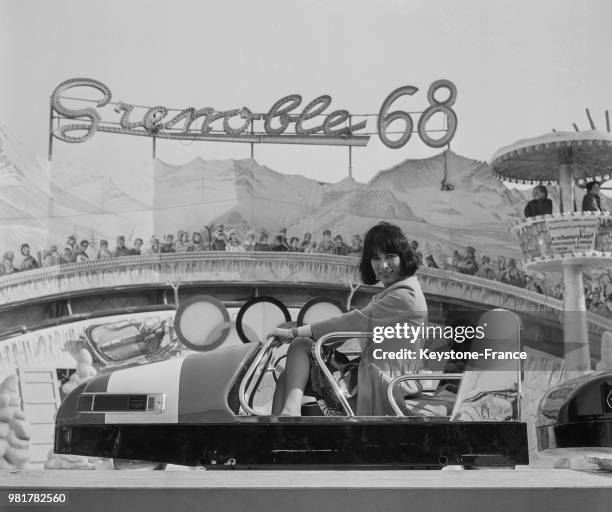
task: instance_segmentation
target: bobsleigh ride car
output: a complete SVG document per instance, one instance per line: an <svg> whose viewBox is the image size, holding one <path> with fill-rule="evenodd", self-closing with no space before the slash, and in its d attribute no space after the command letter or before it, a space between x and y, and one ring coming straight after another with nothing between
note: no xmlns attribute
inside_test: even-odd
<svg viewBox="0 0 612 512"><path fill-rule="evenodd" d="M539 450L546 454L564 457L572 457L578 455L590 456L594 458L612 459L612 370L591 373L567 381L549 390L544 396L539 404L536 428Z"/></svg>
<svg viewBox="0 0 612 512"><path fill-rule="evenodd" d="M439 469L449 464L470 467L511 467L528 463L526 424L520 421L521 361L485 359L467 361L463 373L412 373L389 381L388 395L397 416L359 417L353 413L354 393L360 390L344 383L338 360L355 369L361 349L354 347L372 334L343 332L326 335L317 341L314 352L333 402L341 411L335 415L323 415L328 406L322 400L304 405L302 417L276 417L270 415L274 384L283 367L287 345L274 338L261 341L277 325L293 325L287 307L273 298L259 297L246 301L233 324L224 305L212 297L200 296L182 303L174 318L177 336L192 351L186 356L101 375L75 389L61 405L56 418L55 453L112 458L117 468L149 467L158 470L168 463L211 468L314 467ZM521 350L521 325L518 316L502 309L485 312L480 321L488 333L473 350ZM313 299L299 311L298 325L322 319L344 312L343 306L324 299ZM423 392L404 397L401 392L409 380L420 380Z"/></svg>

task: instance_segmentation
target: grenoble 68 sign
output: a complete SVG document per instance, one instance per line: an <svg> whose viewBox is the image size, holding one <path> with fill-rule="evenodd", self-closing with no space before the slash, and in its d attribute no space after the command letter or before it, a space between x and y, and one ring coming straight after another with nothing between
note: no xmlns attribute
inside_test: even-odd
<svg viewBox="0 0 612 512"><path fill-rule="evenodd" d="M366 146L370 137L368 133L358 133L366 128L367 120L355 121L356 116L343 109L326 112L332 101L330 95L320 95L301 108L302 98L298 93L286 96L275 102L266 113L256 113L247 107L219 111L212 107L173 109L163 106L144 107L122 102L111 103L112 95L110 88L99 81L87 78L73 78L60 83L51 95L51 136L69 143L85 142L99 132L144 136L156 138L202 141L353 146ZM419 88L405 85L391 92L383 102L377 115L376 134L387 147L399 148L405 145L416 130L424 143L437 149L450 143L457 129L457 117L452 108L456 100L457 90L454 84L447 80L438 80L431 84L427 93L428 106L420 115L416 129L410 112L392 109L393 103L401 97L415 94ZM77 87L94 89L103 96L95 101L63 96L66 91ZM441 138L433 138L426 128L427 122L438 112L445 117L445 126ZM403 121L403 128L398 139L389 137L389 125L398 120ZM115 120L103 120L101 110L106 105L114 106ZM448 89L449 95L442 102L434 96L439 89ZM92 102L96 105L76 108L69 102L76 102Z"/></svg>

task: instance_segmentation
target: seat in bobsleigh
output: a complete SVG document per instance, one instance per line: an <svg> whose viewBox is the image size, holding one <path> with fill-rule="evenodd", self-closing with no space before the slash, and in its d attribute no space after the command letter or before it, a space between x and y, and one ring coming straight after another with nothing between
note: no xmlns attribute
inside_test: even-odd
<svg viewBox="0 0 612 512"><path fill-rule="evenodd" d="M448 356L459 354L464 364L463 373L417 373L418 357L414 361L414 372L394 378L388 378L387 398L397 416L455 421L520 421L521 358L503 358L504 353L521 354L522 328L519 317L507 311L498 309L487 312L480 319L479 326L483 327L484 337L473 342L469 354L477 354L478 358L466 357L467 351L454 352ZM343 348L347 337L366 339L371 338L370 333L334 333L319 339L314 348L318 368L327 379L327 388L333 390L332 400L326 392L327 405L340 410L350 416L354 415L355 387L359 394L359 385L354 379L356 360L349 362L350 372L347 386L346 369L338 367L337 360L346 360L346 350L338 356L330 355L329 347L336 345ZM405 386L406 382L419 385Z"/></svg>

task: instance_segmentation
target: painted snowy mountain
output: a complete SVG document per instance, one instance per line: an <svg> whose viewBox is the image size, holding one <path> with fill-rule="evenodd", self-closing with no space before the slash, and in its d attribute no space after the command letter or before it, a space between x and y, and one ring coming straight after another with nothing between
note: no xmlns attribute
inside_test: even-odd
<svg viewBox="0 0 612 512"><path fill-rule="evenodd" d="M445 253L471 245L492 255L503 253L518 256L518 245L507 229L519 220L529 192L508 188L493 176L487 164L448 151L424 160L406 160L391 168L379 172L367 183L359 183L349 177L334 184L323 183L302 176L282 174L252 160L206 161L198 158L177 167L158 160L144 161L139 165L106 173L67 162L48 162L37 158L0 127L0 236L2 250L18 251L20 242L27 241L38 251L52 244L61 245L69 234L96 241L107 239L113 248L115 235L125 234L129 244L137 235L145 239L183 230L202 231L205 225L220 224L236 228L241 237L250 229L275 233L282 227L301 238L304 232L311 232L317 241L326 227L348 239L355 233L362 234L380 219L398 224L414 239L421 241L424 252ZM445 173L447 182L455 186L453 191L440 191L440 182ZM557 192L550 190L553 201Z"/></svg>

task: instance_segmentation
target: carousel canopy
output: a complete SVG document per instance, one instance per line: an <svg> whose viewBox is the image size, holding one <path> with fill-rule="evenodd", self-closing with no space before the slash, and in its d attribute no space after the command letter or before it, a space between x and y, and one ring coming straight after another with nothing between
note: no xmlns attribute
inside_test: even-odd
<svg viewBox="0 0 612 512"><path fill-rule="evenodd" d="M576 132L554 132L533 138L520 140L509 146L502 148L495 153L490 164L495 174L500 178L511 181L530 183L549 182L557 182L559 175L559 166L563 163L572 163L574 176L579 183L593 180L606 181L612 177L612 134L596 130Z"/></svg>

